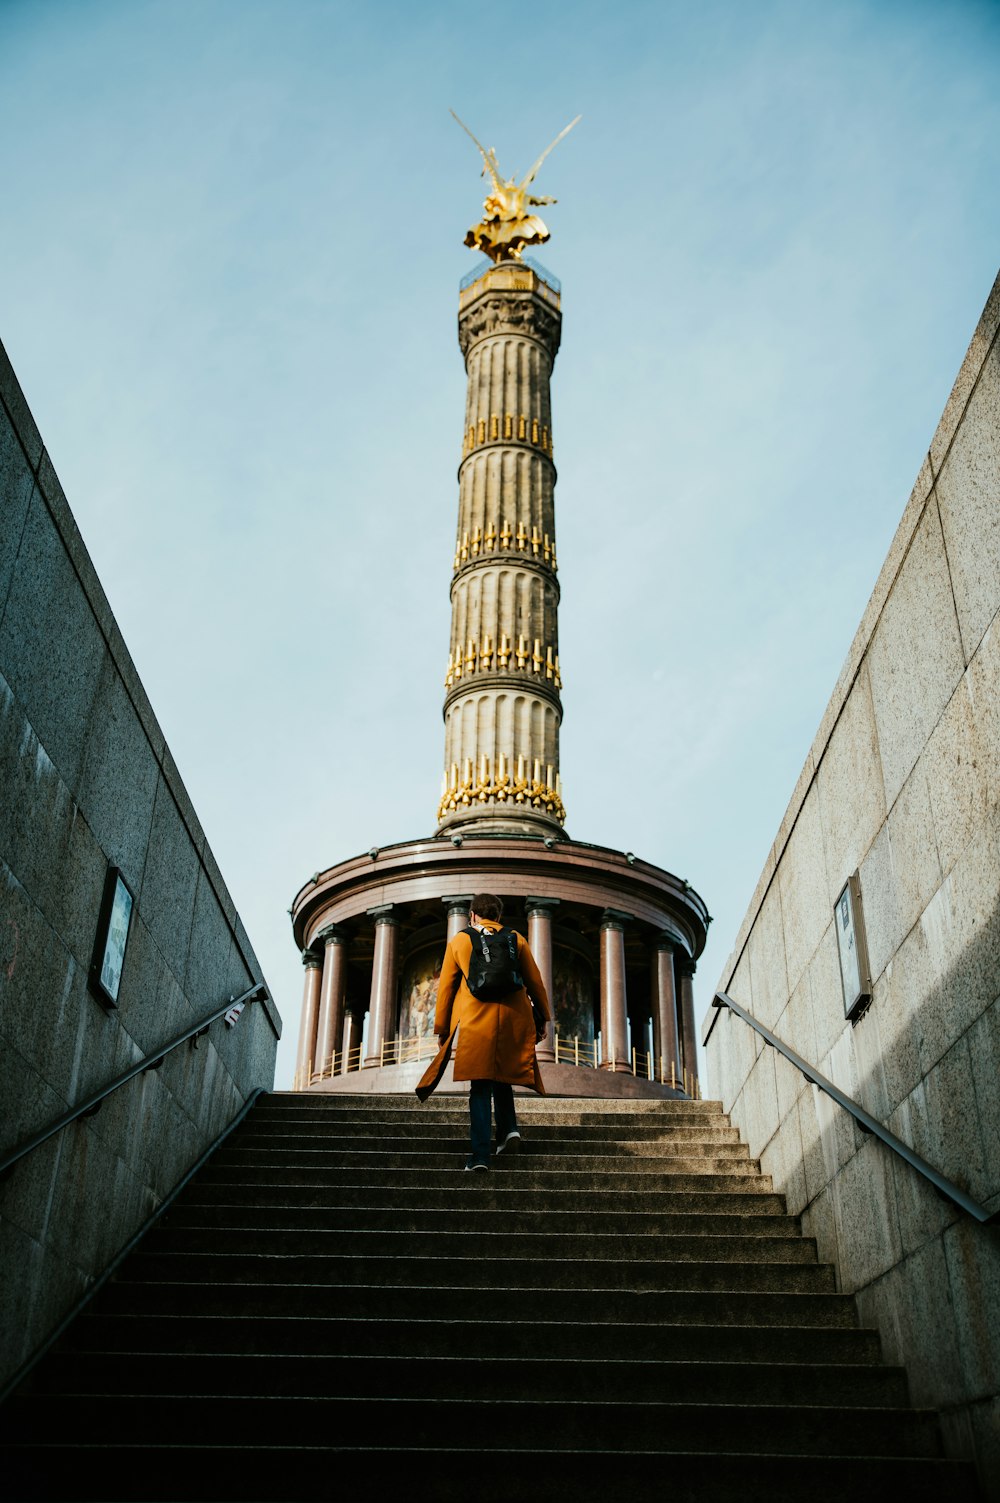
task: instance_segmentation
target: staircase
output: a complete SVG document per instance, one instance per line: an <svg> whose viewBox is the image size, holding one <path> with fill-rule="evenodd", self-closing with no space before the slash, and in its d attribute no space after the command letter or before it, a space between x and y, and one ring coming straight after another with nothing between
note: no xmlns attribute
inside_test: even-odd
<svg viewBox="0 0 1000 1503"><path fill-rule="evenodd" d="M3 1412L5 1496L11 1499L274 1500L379 1497L392 1487L411 1500L669 1500L750 1500L978 1497L972 1469L942 1458L936 1415L909 1407L904 1372L881 1365L877 1334L859 1328L853 1299L836 1292L834 1279L714 1102L519 1100L524 1150L486 1174L464 1173L468 1116L463 1098L274 1095L263 1099Z"/></svg>

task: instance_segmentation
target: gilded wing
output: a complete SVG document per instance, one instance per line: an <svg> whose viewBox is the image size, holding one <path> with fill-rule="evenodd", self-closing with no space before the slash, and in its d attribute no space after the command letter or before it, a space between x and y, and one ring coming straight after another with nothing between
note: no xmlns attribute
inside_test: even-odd
<svg viewBox="0 0 1000 1503"><path fill-rule="evenodd" d="M488 153L468 127L461 120L453 110L449 110L455 120L470 137L483 157L486 169L490 175L495 189L502 188L502 182L499 176L499 170L495 154L492 148Z"/></svg>
<svg viewBox="0 0 1000 1503"><path fill-rule="evenodd" d="M536 161L519 186L523 190L532 182L545 159L551 151L574 127L583 116L579 115L562 130Z"/></svg>

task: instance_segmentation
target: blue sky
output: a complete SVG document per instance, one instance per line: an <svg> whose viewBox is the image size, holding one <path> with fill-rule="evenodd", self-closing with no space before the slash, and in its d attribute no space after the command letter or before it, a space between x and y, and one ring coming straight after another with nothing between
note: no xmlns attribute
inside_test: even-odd
<svg viewBox="0 0 1000 1503"><path fill-rule="evenodd" d="M0 136L6 144L0 330L152 701L286 1021L277 1083L290 1082L302 978L285 911L304 878L359 850L432 832L443 756L441 705L465 384L456 338L457 281L473 262L461 241L483 197L475 150L447 113L452 106L512 171L524 169L570 117L585 118L545 164L538 188L559 198L540 259L563 281L564 336L553 382L564 704L562 771L571 835L637 852L691 880L716 917L696 981L699 1016L714 987L1000 262L1000 4L976 0L762 0L485 7L277 0L0 0Z"/></svg>

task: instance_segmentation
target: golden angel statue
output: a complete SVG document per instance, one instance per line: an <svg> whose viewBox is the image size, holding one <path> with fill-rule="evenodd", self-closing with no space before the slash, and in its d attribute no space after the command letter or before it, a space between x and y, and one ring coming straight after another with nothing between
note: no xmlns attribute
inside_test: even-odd
<svg viewBox="0 0 1000 1503"><path fill-rule="evenodd" d="M484 219L468 230L464 244L481 251L496 263L506 260L519 260L525 246L545 243L550 237L550 233L543 221L527 209L555 203L556 198L531 196L527 191L548 154L573 128L582 117L578 116L562 130L541 155L521 182L502 177L494 148L486 150L452 110L453 116L474 142L484 160L483 175L489 174L493 187L484 201Z"/></svg>

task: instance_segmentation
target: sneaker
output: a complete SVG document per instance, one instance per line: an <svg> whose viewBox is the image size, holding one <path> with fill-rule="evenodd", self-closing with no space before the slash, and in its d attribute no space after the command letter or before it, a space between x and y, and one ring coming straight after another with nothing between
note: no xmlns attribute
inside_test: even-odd
<svg viewBox="0 0 1000 1503"><path fill-rule="evenodd" d="M487 1163L475 1160L474 1158L470 1157L464 1166L466 1171L479 1171L488 1172L489 1167Z"/></svg>
<svg viewBox="0 0 1000 1503"><path fill-rule="evenodd" d="M499 1155L505 1152L511 1154L519 1152L522 1140L520 1132L515 1129L506 1135L502 1143L498 1143L495 1154Z"/></svg>

